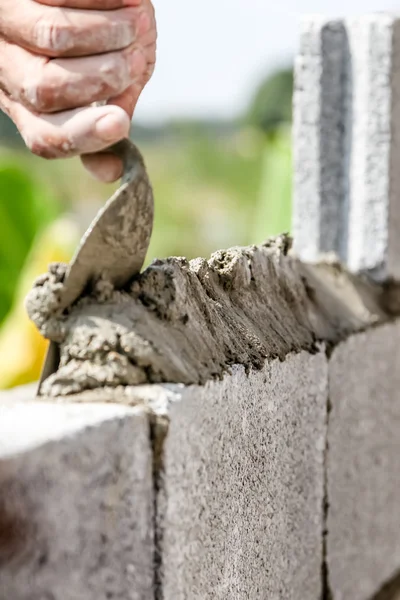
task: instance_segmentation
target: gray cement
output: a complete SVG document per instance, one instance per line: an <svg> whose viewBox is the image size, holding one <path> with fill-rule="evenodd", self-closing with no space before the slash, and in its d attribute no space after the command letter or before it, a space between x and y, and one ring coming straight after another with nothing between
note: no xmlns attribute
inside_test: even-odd
<svg viewBox="0 0 400 600"><path fill-rule="evenodd" d="M121 157L124 167L121 186L100 210L82 238L78 247L67 268L58 300L59 307L67 308L81 296L90 281L100 279L112 284L116 289L123 287L130 279L141 271L149 245L153 226L154 204L152 188L150 184L143 157L137 147L129 139L123 139L110 147L106 151Z"/></svg>
<svg viewBox="0 0 400 600"><path fill-rule="evenodd" d="M347 51L346 32L343 22L329 20L319 16L305 19L302 24L299 50L295 62L294 116L294 202L293 229L296 253L305 261L317 261L321 253L332 252L343 259L346 232L346 224L344 218L344 206L345 188L343 156L345 124L346 114L344 110L344 77Z"/></svg>
<svg viewBox="0 0 400 600"><path fill-rule="evenodd" d="M330 363L329 388L332 409L329 420L328 485L329 510L328 517L327 556L330 582L334 600L368 600L399 571L400 563L400 395L400 323L385 325L365 333L354 336L339 346L334 352ZM381 598L394 598L383 594Z"/></svg>
<svg viewBox="0 0 400 600"><path fill-rule="evenodd" d="M387 317L382 305L382 291L380 287L350 277L337 265L328 263L315 267L308 267L289 255L290 240L283 236L264 245L216 252L209 261L198 259L189 262L184 259L173 258L155 262L125 291L116 291L103 283L66 312L59 310L58 300L62 294L64 266L54 265L47 276L40 278L27 299L29 314L44 335L60 345L61 353L60 369L43 383L42 395L63 396L91 389L164 382L190 384L202 384L210 379L221 377L233 364L241 364L248 368L261 368L265 359L283 358L290 352L304 350L314 351L317 340L335 342L349 334Z"/></svg>
<svg viewBox="0 0 400 600"><path fill-rule="evenodd" d="M141 409L96 405L91 406L18 403L0 404L0 596L0 600L153 600L153 502L152 455L150 446L148 417Z"/></svg>
<svg viewBox="0 0 400 600"><path fill-rule="evenodd" d="M202 388L194 386L186 389L180 401L172 402L169 409L170 426L164 444L164 473L158 498L159 538L162 550L163 600L242 600L246 599L291 600L319 600L321 593L324 459L327 397L327 360L323 350L313 356L305 352L265 365L261 371L246 375L243 368L235 368L234 374Z"/></svg>

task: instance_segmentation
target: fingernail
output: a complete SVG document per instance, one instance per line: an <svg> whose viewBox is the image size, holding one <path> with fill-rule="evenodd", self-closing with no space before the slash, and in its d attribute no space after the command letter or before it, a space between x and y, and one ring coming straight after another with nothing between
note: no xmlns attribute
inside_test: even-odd
<svg viewBox="0 0 400 600"><path fill-rule="evenodd" d="M146 61L144 55L140 49L135 49L132 53L130 57L130 68L131 76L135 78L140 75L145 71L146 67Z"/></svg>
<svg viewBox="0 0 400 600"><path fill-rule="evenodd" d="M120 115L112 114L107 114L98 120L95 125L95 132L98 137L105 142L112 142L121 139L126 136L129 130L129 118L124 112Z"/></svg>

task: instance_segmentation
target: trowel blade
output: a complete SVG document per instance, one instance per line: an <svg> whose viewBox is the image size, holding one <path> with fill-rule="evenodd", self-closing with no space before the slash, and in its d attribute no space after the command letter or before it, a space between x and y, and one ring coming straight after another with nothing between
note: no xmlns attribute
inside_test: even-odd
<svg viewBox="0 0 400 600"><path fill-rule="evenodd" d="M124 140L112 147L112 151L121 157L124 163L124 173L121 186L99 212L83 237L67 271L60 307L66 308L79 298L89 283L101 277L113 283L116 288L122 288L134 275L139 273L143 265L151 238L154 214L154 206L152 188L148 178L143 159L138 149L128 140Z"/></svg>
<svg viewBox="0 0 400 600"><path fill-rule="evenodd" d="M152 188L146 170L142 156L136 146L128 140L124 140L107 149L122 158L124 165L124 172L121 186L99 212L83 237L67 270L60 302L60 308L65 309L76 301L91 282L97 280L101 277L112 283L116 289L123 287L134 275L139 273L144 263L151 237L154 215L154 204ZM39 395L43 381L57 370L59 362L59 352L57 344L50 342L41 375L37 394Z"/></svg>
<svg viewBox="0 0 400 600"><path fill-rule="evenodd" d="M37 391L37 395L39 395L41 386L44 381L51 375L56 372L59 366L60 357L60 353L58 344L52 341L50 341L46 351L45 358L40 376L39 383Z"/></svg>

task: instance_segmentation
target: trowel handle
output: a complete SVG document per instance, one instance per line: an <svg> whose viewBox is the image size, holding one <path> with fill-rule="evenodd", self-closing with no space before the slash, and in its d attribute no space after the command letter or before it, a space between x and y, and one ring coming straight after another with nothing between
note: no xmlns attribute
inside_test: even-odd
<svg viewBox="0 0 400 600"><path fill-rule="evenodd" d="M77 251L69 266L64 284L63 299L66 307L77 299L92 276L101 265L93 263L99 241L105 245L107 240L116 236L116 232L112 222L121 207L129 201L133 206L133 214L135 218L130 223L136 227L139 219L139 236L133 236L134 230L128 231L129 235L126 241L119 234L116 238L119 244L111 244L104 254L103 259L109 262L111 256L111 263L105 265L109 275L115 264L115 278L110 280L119 285L141 269L143 264L150 239L153 220L153 198L142 155L136 146L128 139L124 139L108 148L104 152L115 154L123 160L123 168L122 184L131 183L129 194L119 195L118 191L108 202L105 207L97 216L82 239ZM60 356L58 344L50 342L41 375L37 394L40 395L42 383L58 369ZM143 190L139 185L138 189L135 180L140 184L146 183ZM118 246L122 254L118 257Z"/></svg>
<svg viewBox="0 0 400 600"><path fill-rule="evenodd" d="M136 145L128 139L126 138L108 148L105 152L111 152L121 158L123 162L123 169L122 183L126 183L129 182L144 169L144 161L142 156Z"/></svg>

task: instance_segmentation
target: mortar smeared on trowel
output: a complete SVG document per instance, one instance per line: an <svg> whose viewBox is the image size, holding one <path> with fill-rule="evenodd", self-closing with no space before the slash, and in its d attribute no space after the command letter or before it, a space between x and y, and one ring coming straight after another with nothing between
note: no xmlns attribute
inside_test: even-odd
<svg viewBox="0 0 400 600"><path fill-rule="evenodd" d="M34 288L27 299L27 308L29 315L36 324L41 322L41 311L46 317L49 311L60 314L80 298L89 288L102 283L112 285L114 289L119 289L126 285L135 275L139 274L144 262L150 241L153 226L154 210L153 194L142 155L133 143L125 139L106 150L121 157L124 167L121 186L99 212L82 238L73 258L68 265L56 265L49 267L57 281L53 298L49 299L47 295L39 293L47 274L36 280ZM58 369L60 353L58 343L53 340L49 346L41 375L37 395L41 394L42 383Z"/></svg>

